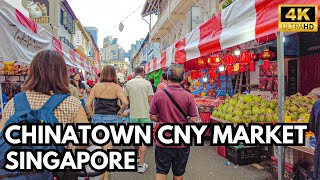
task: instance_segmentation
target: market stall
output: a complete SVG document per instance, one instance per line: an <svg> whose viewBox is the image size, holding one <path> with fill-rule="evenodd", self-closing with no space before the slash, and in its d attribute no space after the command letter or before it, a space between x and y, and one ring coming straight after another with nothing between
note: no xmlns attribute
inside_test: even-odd
<svg viewBox="0 0 320 180"><path fill-rule="evenodd" d="M286 66L294 67L294 63L287 63L284 56L284 34L278 31L278 4L317 4L319 7L320 1L305 0L289 1L290 0L278 1L260 0L256 1L252 0L243 0L234 2L220 13L217 14L209 20L189 33L183 38L167 49L160 55L146 64L145 69L147 73L169 66L172 62L182 64L191 61L200 61L199 65L203 62L208 63L210 57L217 59L215 55L224 60L213 62L218 63L218 67L214 65L207 72L216 73L214 76L218 74L216 70L220 68L227 74L235 71L235 76L241 76L236 78L234 85L236 91L241 93L243 89L249 90L245 93L249 93L252 89L248 79L245 83L239 83L244 76L254 76L250 79L255 79L256 84L260 90L269 91L263 95L269 97L263 100L261 96L254 96L251 94L244 96L238 95L239 99L246 101L260 100L273 105L264 110L264 116L260 116L255 118L238 118L228 114L219 118L214 117L212 118L224 123L229 122L226 119L237 122L268 121L281 123L294 120L296 122L301 121L306 122L308 118L306 114L310 111L310 106L303 109L303 105L292 103L289 108L290 115L285 116L285 112L289 106L285 104L286 95L285 86L287 79L290 90L289 95L294 94L290 87L295 87L294 80L297 71L285 74ZM283 179L285 172L285 163L288 163L287 158L296 157L301 156L295 156L297 152L308 153L312 152L309 147L304 147L300 148L294 147L276 147L276 151L275 161L278 165L279 179ZM247 113L253 114L260 113L261 109L256 105L249 105ZM296 98L311 99L309 105L315 100L310 97L305 97L297 95L288 98L292 100ZM274 49L269 49L270 45L267 43L275 43ZM229 99L230 103L235 103L234 100ZM238 115L245 113L239 110ZM228 112L233 108L227 107ZM285 79L286 75L291 77ZM293 46L298 43L292 43ZM206 58L203 60L198 60L202 58ZM271 114L267 114L268 110Z"/></svg>

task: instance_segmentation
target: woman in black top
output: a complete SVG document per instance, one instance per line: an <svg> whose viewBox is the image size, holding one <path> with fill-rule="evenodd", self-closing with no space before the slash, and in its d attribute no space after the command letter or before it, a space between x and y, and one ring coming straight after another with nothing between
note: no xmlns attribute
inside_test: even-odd
<svg viewBox="0 0 320 180"><path fill-rule="evenodd" d="M95 85L92 89L90 95L87 100L86 107L87 112L93 119L93 123L117 123L118 119L117 115L122 116L123 112L127 107L129 103L123 91L122 87L117 84L117 79L115 70L113 66L105 66L101 72L100 83ZM121 99L122 104L119 108L118 104L118 99ZM94 100L95 102L95 107L93 112L92 106Z"/></svg>

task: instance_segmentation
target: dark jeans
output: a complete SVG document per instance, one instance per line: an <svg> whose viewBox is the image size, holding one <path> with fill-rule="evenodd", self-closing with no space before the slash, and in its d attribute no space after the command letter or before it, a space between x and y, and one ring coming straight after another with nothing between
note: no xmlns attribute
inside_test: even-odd
<svg viewBox="0 0 320 180"><path fill-rule="evenodd" d="M172 165L172 171L174 176L182 176L185 172L185 170L190 152L190 147L184 148L167 148L156 146L155 149L155 155L156 169L156 173L161 174L167 175L169 172Z"/></svg>

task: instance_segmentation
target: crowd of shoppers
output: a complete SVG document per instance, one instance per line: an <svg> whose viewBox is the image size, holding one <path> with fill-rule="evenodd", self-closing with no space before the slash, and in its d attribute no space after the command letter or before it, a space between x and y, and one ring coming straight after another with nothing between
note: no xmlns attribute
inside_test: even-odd
<svg viewBox="0 0 320 180"><path fill-rule="evenodd" d="M70 123L102 123L106 124L111 123L118 123L119 118L129 117L129 123L138 123L143 124L155 122L160 123L176 123L197 122L197 113L194 100L191 94L183 89L180 85L184 78L184 70L182 65L172 65L167 72L162 73L161 81L157 89L155 85L154 79L146 80L143 67L136 67L134 71L134 78L127 82L124 88L120 86L113 66L105 66L99 74L99 82L92 87L89 95L85 102L84 96L86 88L82 82L80 73L69 77L65 62L63 58L58 52L47 50L41 52L35 56L30 66L28 77L23 86L24 92L17 95L22 103L18 103L14 102L15 98L9 101L4 110L2 119L0 122L0 131L3 129L8 119L14 114L26 107L33 109L41 109L52 96L59 95L67 95L53 110L53 114L56 118L58 122L65 124ZM171 167L175 179L182 179L190 152L190 148L185 146L168 147L164 147L157 143L155 149L156 173L156 179L165 179ZM135 147L139 153L138 160L138 173L144 173L148 168L145 159L147 147L143 145L139 147ZM171 96L184 112L180 112L169 97ZM88 148L74 146L71 144L65 147L71 149L82 148ZM105 150L113 148L111 142L103 147ZM108 179L108 173L106 172L104 179ZM87 117L91 117L92 122L89 122ZM130 110L127 108L130 104Z"/></svg>

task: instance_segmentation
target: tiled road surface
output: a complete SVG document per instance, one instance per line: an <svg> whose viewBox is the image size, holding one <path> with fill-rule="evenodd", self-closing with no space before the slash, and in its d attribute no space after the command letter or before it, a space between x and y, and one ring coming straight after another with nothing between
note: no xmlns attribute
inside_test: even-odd
<svg viewBox="0 0 320 180"><path fill-rule="evenodd" d="M223 163L228 161L217 154L214 147L206 146L200 147L191 147L191 151L187 167L186 173L184 177L185 180L238 180L259 180L270 179L271 175L264 170L260 170L251 165L244 166L226 165ZM112 180L150 180L154 179L155 170L154 155L154 148L149 146L147 154L146 161L150 168L143 174L139 174L134 172L119 172L111 173L110 178ZM168 180L172 180L172 175L168 175ZM119 149L124 148L130 148L128 147L114 147Z"/></svg>

